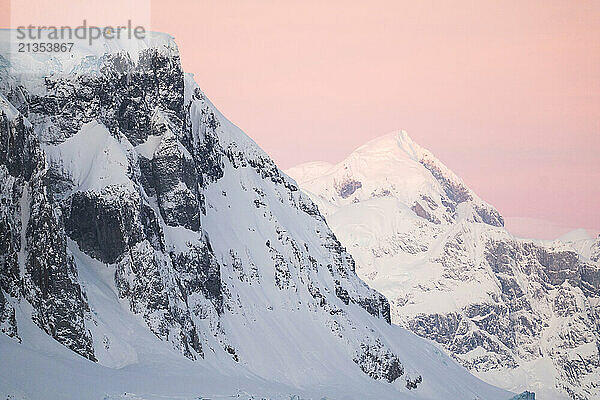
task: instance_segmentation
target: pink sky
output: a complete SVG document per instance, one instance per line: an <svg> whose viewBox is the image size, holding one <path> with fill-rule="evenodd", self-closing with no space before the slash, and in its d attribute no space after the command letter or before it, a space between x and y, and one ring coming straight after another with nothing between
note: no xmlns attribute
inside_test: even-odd
<svg viewBox="0 0 600 400"><path fill-rule="evenodd" d="M179 44L185 70L195 73L196 80L220 110L264 148L282 168L313 160L339 161L356 147L373 138L399 128L405 129L413 139L433 152L483 198L497 207L506 216L511 217L513 230L527 230L526 220L548 221L548 230L555 226L600 229L600 2L596 1L441 1L327 1L218 1L111 1L103 2L99 12L115 25L132 15L153 30L171 32ZM31 23L58 18L81 21L82 13L63 0L33 7L19 6ZM117 14L118 4L129 4L130 15ZM74 2L87 6L96 2L85 1Z"/></svg>

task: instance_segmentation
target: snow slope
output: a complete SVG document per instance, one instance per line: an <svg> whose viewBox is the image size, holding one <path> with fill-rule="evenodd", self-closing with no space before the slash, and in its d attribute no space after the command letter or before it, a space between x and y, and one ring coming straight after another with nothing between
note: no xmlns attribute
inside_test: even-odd
<svg viewBox="0 0 600 400"><path fill-rule="evenodd" d="M495 209L481 200L454 174L430 153L416 144L403 132L395 132L373 140L359 148L338 164L310 163L286 170L317 204L335 234L356 260L356 272L371 286L383 293L391 301L393 322L435 342L457 360L486 381L513 391L533 389L540 398L594 399L600 396L597 383L600 378L600 307L600 271L593 247L599 241L573 234L563 240L543 242L515 238L503 228L503 219Z"/></svg>

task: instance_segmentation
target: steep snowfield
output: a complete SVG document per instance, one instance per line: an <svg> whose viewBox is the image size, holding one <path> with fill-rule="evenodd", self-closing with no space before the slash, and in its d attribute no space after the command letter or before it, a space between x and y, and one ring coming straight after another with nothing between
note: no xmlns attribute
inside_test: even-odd
<svg viewBox="0 0 600 400"><path fill-rule="evenodd" d="M599 397L600 361L599 353L600 335L600 273L594 248L599 241L574 233L560 240L546 242L517 239L505 230L499 213L480 199L454 174L430 153L416 144L403 132L395 132L369 142L335 165L313 162L286 170L317 204L333 231L355 259L357 272L368 284L386 295L392 305L392 321L436 342L456 359L486 381L513 391L533 389L540 398L593 399Z"/></svg>
<svg viewBox="0 0 600 400"><path fill-rule="evenodd" d="M508 400L513 394L480 381L429 342L400 327L390 324L389 302L356 276L353 260L332 233L315 206L255 143L216 110L189 76L182 72L177 48L167 35L152 34L147 41L123 44L98 42L89 54L78 47L72 58L10 54L0 59L0 267L0 397L12 399L129 399L134 400L219 398L320 399L427 399Z"/></svg>

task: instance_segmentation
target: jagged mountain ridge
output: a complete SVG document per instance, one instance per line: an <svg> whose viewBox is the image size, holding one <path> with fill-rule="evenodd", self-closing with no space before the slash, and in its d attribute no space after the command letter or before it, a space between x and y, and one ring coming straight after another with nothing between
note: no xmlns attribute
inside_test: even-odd
<svg viewBox="0 0 600 400"><path fill-rule="evenodd" d="M208 394L287 398L296 392L307 398L366 398L449 398L507 399L511 394L478 381L430 345L402 329L390 325L389 303L382 295L366 286L355 274L353 260L327 226L317 208L256 144L215 109L190 76L183 73L177 48L169 36L153 33L146 43L98 43L94 49L61 58L10 54L5 45L0 71L0 174L2 207L0 217L0 351L8 366L0 378L0 394L15 398L131 398L150 399L167 396L189 399Z"/></svg>
<svg viewBox="0 0 600 400"><path fill-rule="evenodd" d="M367 143L338 164L316 162L300 165L287 171L319 206L336 235L356 260L358 274L371 286L382 292L391 301L393 322L435 341L459 362L487 381L514 391L524 388L533 389L542 398L593 399L600 395L597 383L600 375L600 271L596 254L600 238L544 242L515 238L504 229L500 213L477 197L462 181L430 153L411 140L405 132L395 132Z"/></svg>

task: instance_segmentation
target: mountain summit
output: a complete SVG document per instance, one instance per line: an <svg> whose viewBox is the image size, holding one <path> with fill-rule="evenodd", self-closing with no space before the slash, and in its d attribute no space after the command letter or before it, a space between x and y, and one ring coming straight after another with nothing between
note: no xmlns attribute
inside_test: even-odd
<svg viewBox="0 0 600 400"><path fill-rule="evenodd" d="M498 211L483 201L456 175L431 153L414 142L405 131L398 131L375 139L358 148L343 161L335 165L319 162L299 165L286 171L290 176L294 177L301 187L312 194L318 205L328 214L331 210L331 206L342 206L374 198L393 197L412 208L424 218L436 224L454 222L460 219L466 219L476 222L482 222L496 226L503 226L503 220Z"/></svg>

